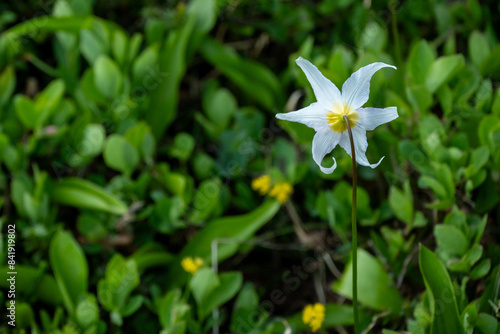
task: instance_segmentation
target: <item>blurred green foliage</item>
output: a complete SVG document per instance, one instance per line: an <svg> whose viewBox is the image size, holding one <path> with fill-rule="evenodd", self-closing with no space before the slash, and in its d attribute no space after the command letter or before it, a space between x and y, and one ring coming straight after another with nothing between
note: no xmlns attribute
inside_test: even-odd
<svg viewBox="0 0 500 334"><path fill-rule="evenodd" d="M369 133L368 159L387 158L377 169L359 168L358 215L360 224L359 281L362 327L373 333L499 333L500 247L499 215L500 187L500 7L496 1L339 1L219 0L108 2L79 0L39 1L0 3L0 200L2 235L0 239L0 302L9 306L9 266L16 262L16 328L3 322L0 332L33 333L206 333L217 327L232 333L275 333L307 331L300 314L306 303L326 302L325 328L342 327L352 330L351 285L352 266L349 241L351 200L350 157L335 149L338 167L332 175L321 174L311 156L312 130L302 125L275 121L274 114L297 109L316 101L312 89L294 61L299 55L310 60L339 87L357 69L377 60L396 65L398 70L378 73L371 82L369 106L397 106L400 118ZM294 186L290 201L282 206L275 199L262 197L251 189L251 179L265 174ZM193 275L182 270L181 259L198 256L205 264Z"/></svg>

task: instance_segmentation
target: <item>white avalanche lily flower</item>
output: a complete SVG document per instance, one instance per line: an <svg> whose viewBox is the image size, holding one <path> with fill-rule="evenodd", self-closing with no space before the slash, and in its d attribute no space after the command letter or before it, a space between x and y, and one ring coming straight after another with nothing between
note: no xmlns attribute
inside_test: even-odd
<svg viewBox="0 0 500 334"><path fill-rule="evenodd" d="M277 119L303 123L316 131L312 146L313 159L324 173L329 174L333 172L337 165L335 157L333 166L329 168L322 167L321 163L326 154L330 153L338 143L351 156L351 149L350 141L346 123L343 116L347 116L353 135L357 163L374 168L379 165L383 158L376 164L370 164L365 155L368 145L366 135L366 130L372 130L378 126L398 118L397 107L377 108L361 108L369 98L370 80L374 73L383 67L396 67L380 62L373 63L361 68L350 76L344 83L342 87L342 92L311 63L305 59L300 57L295 61L305 74L314 91L317 101L309 106L296 111L277 114Z"/></svg>

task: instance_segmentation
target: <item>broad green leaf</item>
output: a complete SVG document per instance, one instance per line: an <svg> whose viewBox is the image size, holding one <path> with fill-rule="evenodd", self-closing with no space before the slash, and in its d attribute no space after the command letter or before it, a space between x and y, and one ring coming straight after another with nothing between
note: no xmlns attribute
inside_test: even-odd
<svg viewBox="0 0 500 334"><path fill-rule="evenodd" d="M119 254L115 254L108 264L105 273L105 277L98 282L97 289L98 298L100 303L107 311L120 313L126 305L129 295L139 284L139 275L137 270L137 266L134 260L126 260Z"/></svg>
<svg viewBox="0 0 500 334"><path fill-rule="evenodd" d="M128 44L128 40L126 34L121 30L116 29L114 33L112 41L112 46L111 50L114 58L118 63L121 68L124 66L127 55Z"/></svg>
<svg viewBox="0 0 500 334"><path fill-rule="evenodd" d="M118 97L122 88L123 84L123 76L119 68L115 62L106 55L99 55L96 59L93 65L94 79L94 84L103 95L110 99Z"/></svg>
<svg viewBox="0 0 500 334"><path fill-rule="evenodd" d="M155 78L155 72L159 70L157 69L158 63L159 53L157 44L152 44L145 49L134 61L132 68L133 81L135 85L140 85L140 86L150 90L155 88L159 84L158 80L164 78L157 76Z"/></svg>
<svg viewBox="0 0 500 334"><path fill-rule="evenodd" d="M127 211L127 206L118 198L104 189L88 181L77 178L65 178L53 184L52 187L51 197L53 201L58 203L77 207L103 211L119 215L124 215Z"/></svg>
<svg viewBox="0 0 500 334"><path fill-rule="evenodd" d="M446 260L453 257L459 257L463 255L467 250L468 246L468 242L463 232L455 226L441 224L434 227L434 233L438 247L438 252L442 253Z"/></svg>
<svg viewBox="0 0 500 334"><path fill-rule="evenodd" d="M479 313L476 322L476 328L479 329L479 334L498 334L500 330L500 324L498 320L496 318L489 314L483 313Z"/></svg>
<svg viewBox="0 0 500 334"><path fill-rule="evenodd" d="M213 290L220 286L221 282L217 274L210 268L201 268L195 273L189 283L189 285L197 304L201 316L201 311L205 306L208 302L208 297Z"/></svg>
<svg viewBox="0 0 500 334"><path fill-rule="evenodd" d="M26 129L33 129L37 122L39 116L35 111L34 105L31 99L25 96L21 95L16 95L14 99L14 103L16 114L18 118Z"/></svg>
<svg viewBox="0 0 500 334"><path fill-rule="evenodd" d="M131 174L136 168L139 161L139 156L138 152L135 147L130 144L123 136L117 134L113 134L108 137L106 142L104 152L103 154L104 160L107 166L121 172L125 174Z"/></svg>
<svg viewBox="0 0 500 334"><path fill-rule="evenodd" d="M83 29L80 33L80 49L82 54L85 58L89 64L93 65L97 58L101 55L106 53L106 47L92 31L87 29Z"/></svg>
<svg viewBox="0 0 500 334"><path fill-rule="evenodd" d="M183 132L176 135L173 143L170 149L170 155L182 161L187 161L189 157L190 157L195 145L195 141L192 135L188 133Z"/></svg>
<svg viewBox="0 0 500 334"><path fill-rule="evenodd" d="M78 303L75 314L75 317L79 325L83 327L83 328L87 328L99 321L99 309L96 298L93 294L88 294L85 299L82 300Z"/></svg>
<svg viewBox="0 0 500 334"><path fill-rule="evenodd" d="M391 187L389 193L389 203L393 212L394 212L397 218L409 225L413 222L413 198L409 182L406 182L404 186L404 190L402 191L394 187Z"/></svg>
<svg viewBox="0 0 500 334"><path fill-rule="evenodd" d="M500 44L497 44L482 63L481 68L481 74L486 77L490 75L492 75L497 81L500 76L499 71L500 73Z"/></svg>
<svg viewBox="0 0 500 334"><path fill-rule="evenodd" d="M192 204L193 208L189 217L189 221L196 223L200 223L207 219L210 215L217 207L220 202L220 196L222 184L221 180L216 178L203 181L200 185L197 190Z"/></svg>
<svg viewBox="0 0 500 334"><path fill-rule="evenodd" d="M490 53L490 47L487 39L485 35L478 31L473 31L469 36L468 44L468 48L469 56L472 60L473 64L480 68L483 62L488 56Z"/></svg>
<svg viewBox="0 0 500 334"><path fill-rule="evenodd" d="M464 64L464 59L462 55L452 55L441 57L434 61L429 69L425 82L427 88L429 92L434 93L442 85L449 81L455 72L457 72Z"/></svg>
<svg viewBox="0 0 500 334"><path fill-rule="evenodd" d="M62 97L65 90L65 85L63 79L58 79L51 82L41 93L36 96L34 104L34 110L37 116L35 126L39 129L44 125L55 110L61 100Z"/></svg>
<svg viewBox="0 0 500 334"><path fill-rule="evenodd" d="M474 175L479 172L480 169L488 162L489 156L489 150L487 146L482 146L472 151L469 164L465 171L465 176L470 177Z"/></svg>
<svg viewBox="0 0 500 334"><path fill-rule="evenodd" d="M87 293L88 283L88 266L87 261L83 252L79 245L70 233L65 231L58 231L50 243L49 254L50 264L67 310L73 316L81 296Z"/></svg>
<svg viewBox="0 0 500 334"><path fill-rule="evenodd" d="M154 152L155 148L155 140L151 132L151 128L146 122L140 121L137 125L131 128L125 133L125 137L130 144L137 150L143 158L151 158Z"/></svg>
<svg viewBox="0 0 500 334"><path fill-rule="evenodd" d="M378 310L387 310L393 312L399 312L401 308L403 300L389 275L385 270L379 260L360 248L358 251L358 297L359 302L371 308ZM334 291L339 294L348 298L352 298L352 260L346 265L341 279L335 282L333 286Z"/></svg>
<svg viewBox="0 0 500 334"><path fill-rule="evenodd" d="M201 318L207 317L212 311L214 309L221 306L235 296L240 289L243 281L243 275L239 272L226 272L219 275L219 280L220 284L213 289L208 295L205 303L203 303L200 309L200 313Z"/></svg>
<svg viewBox="0 0 500 334"><path fill-rule="evenodd" d="M153 243L148 243L140 248L129 257L136 262L138 272L141 273L147 269L158 266L166 266L174 259L174 255L171 254L165 251L161 245Z"/></svg>
<svg viewBox="0 0 500 334"><path fill-rule="evenodd" d="M181 299L181 290L175 289L165 293L167 294L158 301L157 310L158 315L160 323L163 329L167 330L171 333L185 333L186 322L183 320L186 315L189 311L190 307L185 301Z"/></svg>
<svg viewBox="0 0 500 334"><path fill-rule="evenodd" d="M410 53L408 63L409 63L408 67L410 75L412 79L416 84L420 85L424 84L429 70L436 57L433 49L431 48L426 40L421 40L413 47Z"/></svg>
<svg viewBox="0 0 500 334"><path fill-rule="evenodd" d="M455 294L450 277L444 266L439 260L436 255L421 244L420 248L419 259L420 269L426 288L429 298L431 310L432 321L430 334L454 333L459 334L465 333L459 315Z"/></svg>
<svg viewBox="0 0 500 334"><path fill-rule="evenodd" d="M209 119L217 125L221 129L225 129L229 122L236 112L238 106L235 97L231 93L231 92L224 88L220 88L213 93L205 97L203 101L204 109Z"/></svg>

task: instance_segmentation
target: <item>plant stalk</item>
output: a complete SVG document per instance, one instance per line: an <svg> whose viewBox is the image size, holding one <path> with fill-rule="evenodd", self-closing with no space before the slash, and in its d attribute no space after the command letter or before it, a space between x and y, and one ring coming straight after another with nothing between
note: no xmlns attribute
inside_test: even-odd
<svg viewBox="0 0 500 334"><path fill-rule="evenodd" d="M352 166L353 173L352 178L352 262L353 266L352 271L352 292L353 296L352 300L353 304L354 322L355 334L359 334L359 315L358 311L357 276L357 225L356 217L357 205L357 168L355 150L354 141L352 132L350 124L347 116L344 116L344 120L346 124L349 136L351 148Z"/></svg>

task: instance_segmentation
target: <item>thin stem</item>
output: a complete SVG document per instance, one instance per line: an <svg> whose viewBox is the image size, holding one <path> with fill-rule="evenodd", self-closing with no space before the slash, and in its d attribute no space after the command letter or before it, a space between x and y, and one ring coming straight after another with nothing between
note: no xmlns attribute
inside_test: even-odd
<svg viewBox="0 0 500 334"><path fill-rule="evenodd" d="M349 136L351 149L352 165L353 172L352 181L352 250L352 256L353 272L352 276L353 300L353 306L354 320L355 334L359 334L359 315L358 311L357 278L357 228L356 216L357 202L357 170L355 150L354 141L352 132L348 117L344 115L344 120L346 124Z"/></svg>

